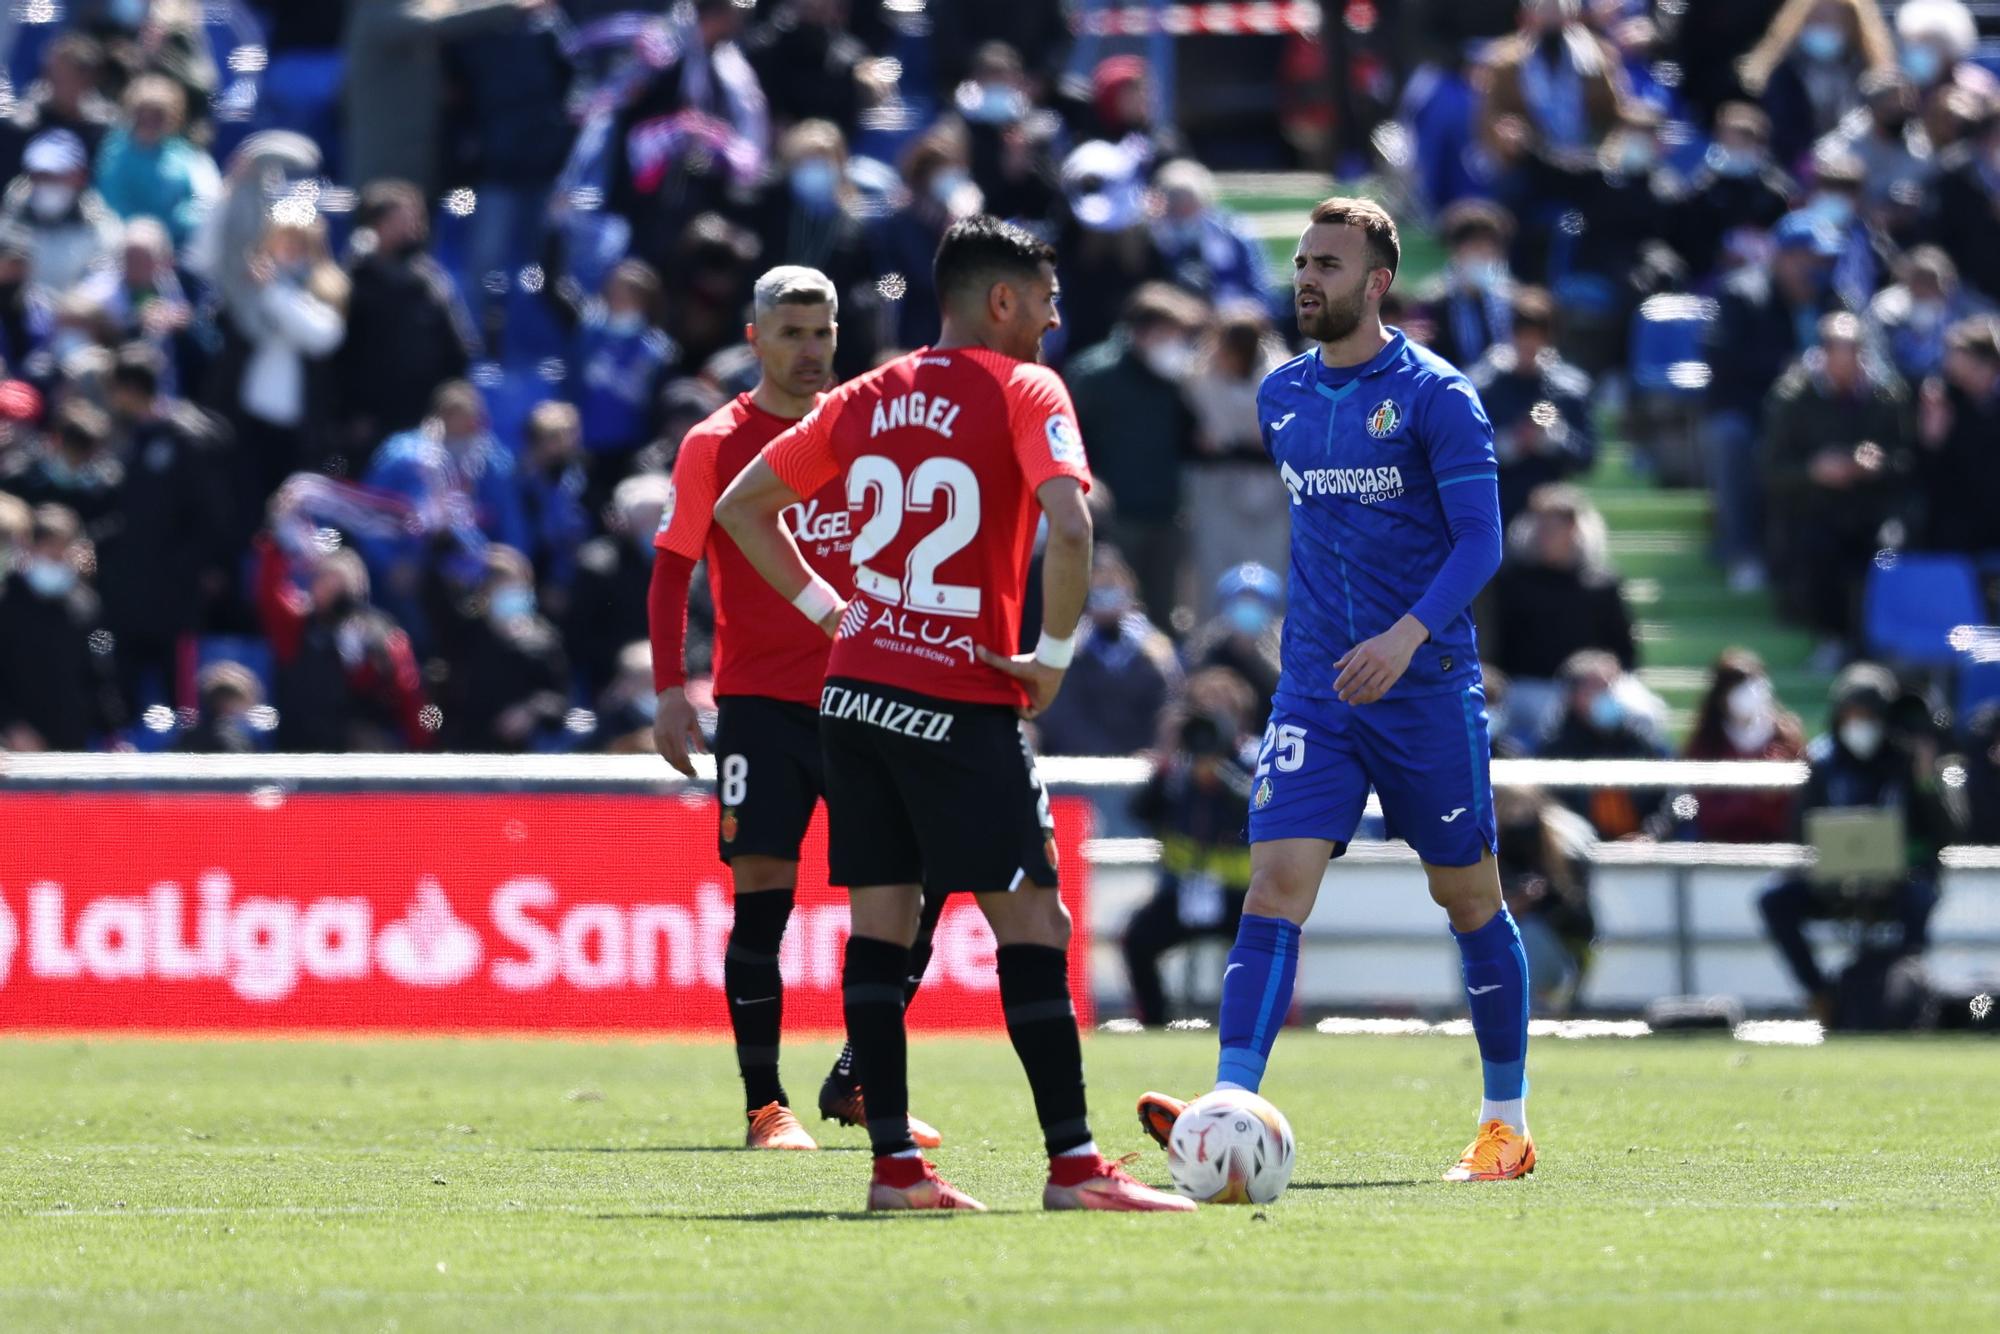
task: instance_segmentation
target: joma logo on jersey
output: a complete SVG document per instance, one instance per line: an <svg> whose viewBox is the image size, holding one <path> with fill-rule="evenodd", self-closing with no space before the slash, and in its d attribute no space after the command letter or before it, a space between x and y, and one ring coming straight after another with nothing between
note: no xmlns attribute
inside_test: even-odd
<svg viewBox="0 0 2000 1334"><path fill-rule="evenodd" d="M1302 504L1304 496L1352 496L1365 505L1401 496L1404 490L1404 481L1398 467L1392 465L1360 468L1308 469L1302 473L1284 463L1280 471L1294 506Z"/></svg>
<svg viewBox="0 0 2000 1334"><path fill-rule="evenodd" d="M834 543L848 540L852 534L850 511L844 508L823 512L815 498L786 507L782 512L783 519L800 541L818 543Z"/></svg>

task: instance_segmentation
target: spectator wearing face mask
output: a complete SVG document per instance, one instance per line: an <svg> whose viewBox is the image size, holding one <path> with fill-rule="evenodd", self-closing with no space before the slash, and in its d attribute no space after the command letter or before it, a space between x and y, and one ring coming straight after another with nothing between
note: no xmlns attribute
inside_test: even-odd
<svg viewBox="0 0 2000 1334"><path fill-rule="evenodd" d="M1845 920L1879 924L1886 932L1866 938L1862 952L1892 959L1921 954L1928 946L1928 923L1938 902L1938 852L1961 836L1965 816L1956 790L1944 784L1935 740L1891 727L1899 686L1893 674L1873 663L1854 663L1835 681L1829 732L1813 740L1807 751L1808 779L1799 793L1794 839L1804 839L1804 816L1815 810L1871 807L1899 812L1908 848L1906 873L1878 883L1825 885L1802 876L1788 877L1759 898L1759 908L1772 941L1821 1022L1844 1027L1866 1026L1881 1003L1879 972L1872 988L1842 986L1842 997L1821 967L1803 929L1809 920Z"/></svg>
<svg viewBox="0 0 2000 1334"><path fill-rule="evenodd" d="M444 713L443 738L447 750L516 753L554 747L561 736L568 705L570 681L568 664L557 629L537 613L532 568L519 550L497 545L486 549L483 576L475 593L458 612L467 622L453 637L460 647L450 664L439 698Z"/></svg>
<svg viewBox="0 0 2000 1334"><path fill-rule="evenodd" d="M1054 114L1037 110L1031 100L1028 79L1019 55L1007 44L995 41L979 48L968 79L956 88L951 105L967 128L972 176L984 199L983 210L1002 218L1035 220L1051 217L1061 196L1051 144L1060 127Z"/></svg>
<svg viewBox="0 0 2000 1334"><path fill-rule="evenodd" d="M1154 237L1172 277L1173 282L1213 303L1234 302L1267 303L1268 289L1261 244L1248 231L1240 219L1218 206L1214 178L1207 168L1188 158L1163 165L1153 183L1161 199L1162 213L1153 225Z"/></svg>
<svg viewBox="0 0 2000 1334"><path fill-rule="evenodd" d="M1772 123L1772 147L1780 163L1797 164L1815 140L1831 131L1862 100L1857 86L1864 75L1892 70L1896 48L1875 0L1786 0L1757 45L1742 59L1739 73L1745 93L1761 102Z"/></svg>
<svg viewBox="0 0 2000 1334"><path fill-rule="evenodd" d="M83 574L93 560L75 514L59 505L41 505L33 511L28 543L15 570L0 585L0 748L30 751L80 751L105 740L125 721L115 681L114 640L103 625L101 603Z"/></svg>
<svg viewBox="0 0 2000 1334"><path fill-rule="evenodd" d="M218 661L201 670L197 686L198 711L196 722L178 735L172 749L181 753L212 754L252 754L260 751L261 730L253 722L253 711L264 705L263 690L256 676L246 667L234 661Z"/></svg>
<svg viewBox="0 0 2000 1334"><path fill-rule="evenodd" d="M1003 42L1018 53L1024 65L1030 93L1037 100L1046 100L1061 76L1073 42L1070 20L1063 0L1019 0L999 5L986 0L932 0L927 9L934 27L932 40L940 98L948 97L974 70L978 52L988 43Z"/></svg>
<svg viewBox="0 0 2000 1334"><path fill-rule="evenodd" d="M1268 721L1280 674L1280 647L1284 593L1283 579L1269 567L1251 560L1226 571L1215 586L1216 613L1191 637L1186 654L1191 677L1223 669L1248 684L1251 695L1245 721L1260 735Z"/></svg>
<svg viewBox="0 0 2000 1334"><path fill-rule="evenodd" d="M1563 694L1556 678L1578 654L1592 650L1607 654L1624 670L1636 662L1636 646L1620 580L1609 566L1607 533L1603 519L1581 490L1565 484L1546 484L1531 494L1525 512L1509 527L1509 555L1488 589L1479 617L1482 660L1498 666L1510 679L1509 726L1516 740L1530 744L1546 727Z"/></svg>
<svg viewBox="0 0 2000 1334"><path fill-rule="evenodd" d="M1242 720L1229 713L1190 713L1178 720L1173 739L1144 788L1132 800L1133 813L1162 844L1154 895L1127 923L1121 944L1138 1020L1149 1027L1163 1026L1172 1018L1159 969L1164 952L1198 938L1234 940L1250 878L1250 851L1243 840L1253 783Z"/></svg>
<svg viewBox="0 0 2000 1334"><path fill-rule="evenodd" d="M180 89L162 75L144 75L129 84L123 99L126 123L108 134L96 157L95 182L100 198L120 218L155 217L167 225L177 247L186 243L222 190L215 160L183 136L184 100Z"/></svg>
<svg viewBox="0 0 2000 1334"><path fill-rule="evenodd" d="M1900 50L1899 66L1927 103L1949 88L1962 88L1988 101L2000 96L2000 80L1972 59L1979 40L1978 23L1962 0L1906 0L1896 8L1895 27Z"/></svg>
<svg viewBox="0 0 2000 1334"><path fill-rule="evenodd" d="M50 295L67 291L97 271L114 267L121 234L119 221L96 192L89 188L89 163L83 141L67 130L50 130L32 139L22 157L22 172L0 197L0 230L19 229L25 237L29 258L27 280L30 286Z"/></svg>
<svg viewBox="0 0 2000 1334"><path fill-rule="evenodd" d="M431 625L424 606L425 588L441 558L456 569L489 541L520 549L527 540L514 454L491 434L482 397L468 381L452 381L437 389L431 414L418 428L395 435L378 450L362 480L377 491L404 499L412 519L397 538L368 537L359 544L378 587L377 598L427 654L432 648Z"/></svg>
<svg viewBox="0 0 2000 1334"><path fill-rule="evenodd" d="M1880 217L1905 203L1924 204L1938 172L1937 153L1916 114L1917 100L1908 79L1895 69L1872 70L1859 85L1865 105L1850 113L1815 145L1814 158L1822 162L1850 156L1861 164L1861 210L1870 217Z"/></svg>
<svg viewBox="0 0 2000 1334"><path fill-rule="evenodd" d="M1821 315L1841 308L1829 282L1833 258L1839 251L1839 238L1815 219L1792 214L1774 230L1775 253L1766 265L1744 268L1725 281L1718 303L1718 314L1707 331L1706 362L1711 372L1702 437L1708 478L1716 496L1716 550L1737 590L1761 588L1764 580L1765 506L1760 460L1760 423L1769 391L1791 363L1816 343Z"/></svg>
<svg viewBox="0 0 2000 1334"><path fill-rule="evenodd" d="M859 193L848 179L849 155L845 135L829 120L809 120L792 127L779 142L779 172L761 189L745 221L760 237L760 261L767 265L798 265L818 269L833 282L840 298L841 336L834 363L836 383L871 369L880 344L877 334L879 299Z"/></svg>
<svg viewBox="0 0 2000 1334"><path fill-rule="evenodd" d="M377 181L363 189L359 206L346 334L338 356L340 399L355 441L354 468L363 468L374 446L389 436L415 427L424 417L439 386L464 375L479 344L454 281L428 252L429 224L422 193L408 181Z"/></svg>
<svg viewBox="0 0 2000 1334"><path fill-rule="evenodd" d="M1920 499L1919 546L1978 555L2000 550L2000 427L2000 325L1991 315L1956 323L1947 334L1943 373L1923 384L1917 407L1915 483Z"/></svg>
<svg viewBox="0 0 2000 1334"><path fill-rule="evenodd" d="M528 545L524 551L535 567L539 601L558 622L566 617L580 549L590 538L593 524L584 500L587 483L582 463L580 419L574 404L550 399L537 405L529 414L519 472Z"/></svg>
<svg viewBox="0 0 2000 1334"><path fill-rule="evenodd" d="M1109 539L1133 562L1141 600L1164 617L1178 604L1179 575L1186 544L1180 524L1183 467L1195 450L1197 422L1181 388L1191 371L1205 311L1197 300L1169 285L1151 282L1137 289L1125 305L1117 334L1077 354L1066 374L1094 476L1110 493L1115 508Z"/></svg>
<svg viewBox="0 0 2000 1334"><path fill-rule="evenodd" d="M620 483L606 512L606 532L580 548L563 637L586 698L594 697L614 675L618 653L629 643L648 637L648 596L655 556L653 540L673 493L670 478L661 474L639 474Z"/></svg>
<svg viewBox="0 0 2000 1334"><path fill-rule="evenodd" d="M1762 239L1788 213L1797 185L1771 157L1769 117L1750 103L1731 102L1719 110L1712 144L1668 220L1668 238L1694 274L1705 276L1733 269L1762 255Z"/></svg>
<svg viewBox="0 0 2000 1334"><path fill-rule="evenodd" d="M1909 383L1919 383L1944 371L1948 330L1971 318L1991 314L1991 305L1967 290L1959 280L1956 267L1942 248L1922 245L1909 252L1900 265L1902 280L1878 293L1868 307L1864 332L1872 350L1889 361Z"/></svg>
<svg viewBox="0 0 2000 1334"><path fill-rule="evenodd" d="M41 62L41 76L28 89L7 120L0 122L0 174L10 177L18 170L23 149L39 134L58 129L75 135L89 154L94 154L117 117L118 108L98 90L105 66L104 48L88 34L72 30L59 34L45 49Z"/></svg>
<svg viewBox="0 0 2000 1334"><path fill-rule="evenodd" d="M1132 571L1114 548L1098 547L1081 632L1063 692L1038 719L1041 752L1054 755L1135 755L1154 746L1160 713L1180 687L1181 673L1170 640L1151 622L1137 600L1137 583Z"/></svg>
<svg viewBox="0 0 2000 1334"><path fill-rule="evenodd" d="M968 135L962 122L947 120L934 125L905 149L899 166L904 192L889 216L881 220L875 231L876 267L883 275L893 341L903 347L926 346L936 340L941 326L931 266L939 244L951 223L981 207L981 196L970 175Z"/></svg>
<svg viewBox="0 0 2000 1334"><path fill-rule="evenodd" d="M1869 563L1881 544L1882 525L1902 512L1914 441L1908 388L1893 370L1864 353L1859 319L1843 312L1822 319L1818 345L1801 358L1772 389L1765 416L1764 483L1770 502L1769 549L1784 608L1821 637L1820 660L1833 667L1858 627L1860 591Z"/></svg>
<svg viewBox="0 0 2000 1334"><path fill-rule="evenodd" d="M1694 728L1684 748L1684 758L1699 761L1751 760L1796 762L1805 754L1801 721L1777 701L1762 660L1745 648L1724 649L1711 669L1710 682L1697 711ZM1704 842L1751 843L1784 842L1793 835L1795 794L1786 788L1766 789L1697 789L1691 794L1697 803L1695 831Z"/></svg>
<svg viewBox="0 0 2000 1334"><path fill-rule="evenodd" d="M1044 341L1044 358L1056 362L1109 337L1126 301L1145 284L1166 281L1170 276L1149 222L1142 164L1127 146L1095 139L1072 150L1062 166L1063 203L1054 241L1063 287L1063 324Z"/></svg>
<svg viewBox="0 0 2000 1334"><path fill-rule="evenodd" d="M277 748L289 752L331 752L413 750L428 747L433 732L424 719L425 692L410 640L392 617L371 605L369 571L354 550L342 547L324 555L308 541L292 545L291 493L280 491L270 504L271 529L257 539L253 598L276 664Z"/></svg>
<svg viewBox="0 0 2000 1334"><path fill-rule="evenodd" d="M1196 455L1186 468L1187 558L1192 585L1201 600L1195 612L1206 616L1213 608L1206 595L1226 572L1247 560L1282 569L1289 561L1290 497L1263 444L1256 397L1262 378L1289 357L1260 305L1224 306L1203 342L1184 394L1197 420Z"/></svg>
<svg viewBox="0 0 2000 1334"><path fill-rule="evenodd" d="M653 686L651 644L642 640L626 645L617 658L617 672L596 701L594 712L596 726L588 744L591 751L616 754L656 754L653 726L658 710L658 696Z"/></svg>
<svg viewBox="0 0 2000 1334"><path fill-rule="evenodd" d="M1841 252L1836 256L1831 281L1836 293L1850 310L1864 310L1892 268L1897 248L1875 219L1861 208L1864 177L1861 163L1853 154L1839 154L1817 160L1814 190L1801 212L1831 228L1840 240Z"/></svg>
<svg viewBox="0 0 2000 1334"><path fill-rule="evenodd" d="M1498 835L1495 854L1505 902L1517 925L1528 963L1533 1013L1563 1015L1571 1010L1589 966L1596 927L1590 895L1591 860L1588 852L1598 838L1589 823L1540 788L1499 787L1492 793Z"/></svg>
<svg viewBox="0 0 2000 1334"><path fill-rule="evenodd" d="M1482 141L1503 166L1511 168L1532 152L1555 159L1567 155L1593 157L1615 123L1628 91L1618 51L1581 21L1581 0L1522 0L1518 33L1500 42L1490 56L1481 115Z"/></svg>
<svg viewBox="0 0 2000 1334"><path fill-rule="evenodd" d="M1556 347L1556 306L1549 294L1541 288L1517 288L1510 306L1511 338L1495 345L1467 372L1492 422L1498 463L1500 507L1503 526L1521 512L1535 489L1588 470L1596 456L1596 438L1591 406L1592 382L1589 376L1563 359Z"/></svg>
<svg viewBox="0 0 2000 1334"><path fill-rule="evenodd" d="M548 231L543 293L560 321L571 331L569 395L579 410L582 443L591 479L591 500L599 504L631 468L633 454L653 437L652 409L660 386L679 364L680 349L662 327L664 316L662 286L658 273L642 260L624 259L611 270L598 297L586 297L566 269L565 229L559 226Z"/></svg>
<svg viewBox="0 0 2000 1334"><path fill-rule="evenodd" d="M1447 209L1438 226L1449 253L1444 274L1418 291L1419 315L1432 330L1430 348L1455 366L1470 367L1495 343L1507 341L1511 333L1511 301L1516 284L1506 256L1514 234L1513 216L1499 206L1484 200L1465 200Z"/></svg>
<svg viewBox="0 0 2000 1334"><path fill-rule="evenodd" d="M1558 672L1561 703L1555 724L1536 752L1542 757L1556 759L1661 759L1669 754L1659 735L1660 702L1609 653L1590 648L1571 655ZM1589 820L1602 839L1660 838L1672 827L1667 790L1600 787L1572 791L1563 798L1571 808Z"/></svg>

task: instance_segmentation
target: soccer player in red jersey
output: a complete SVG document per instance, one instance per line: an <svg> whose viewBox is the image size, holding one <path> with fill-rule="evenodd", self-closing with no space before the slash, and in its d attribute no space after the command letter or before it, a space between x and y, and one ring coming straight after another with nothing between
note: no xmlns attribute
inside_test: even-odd
<svg viewBox="0 0 2000 1334"><path fill-rule="evenodd" d="M658 707L654 729L657 748L670 765L693 777L692 753L704 745L685 687L684 648L688 589L696 561L704 557L716 616L715 681L719 709L715 736L720 856L732 871L735 919L724 961L724 983L746 1098L748 1147L809 1150L817 1146L792 1112L778 1074L783 992L777 954L793 907L801 840L825 786L816 714L829 648L825 636L795 615L710 520L716 495L767 443L810 411L829 378L837 337L837 294L819 270L784 265L765 274L756 285L748 339L760 359L760 382L687 432L675 460L672 497L657 532L649 616ZM845 500L834 487L787 511L789 526L815 572L851 588L850 535ZM850 1050L844 1052L820 1091L821 1115L858 1125L866 1116ZM904 986L913 995L928 959L941 895L929 906ZM929 1147L939 1143L935 1130L913 1121L911 1135Z"/></svg>
<svg viewBox="0 0 2000 1334"><path fill-rule="evenodd" d="M832 880L849 888L853 926L842 973L845 1014L864 1089L875 1161L869 1209L983 1208L926 1163L908 1133L904 991L923 887L973 893L994 931L1000 993L1010 1037L1028 1076L1049 1157L1045 1208L1185 1211L1193 1202L1144 1186L1097 1152L1087 1121L1080 1042L1067 984L1070 919L1058 896L1047 801L1021 721L1053 701L1071 657L1090 570L1089 475L1070 400L1058 375L1037 363L1042 335L1059 324L1052 251L1025 231L985 216L956 222L941 242L934 269L943 316L941 339L834 390L736 477L716 507L716 519L781 597L834 638L818 717L826 764ZM810 565L781 514L834 485L854 520L851 597ZM1034 654L1013 657L1038 517L1047 519L1041 640Z"/></svg>

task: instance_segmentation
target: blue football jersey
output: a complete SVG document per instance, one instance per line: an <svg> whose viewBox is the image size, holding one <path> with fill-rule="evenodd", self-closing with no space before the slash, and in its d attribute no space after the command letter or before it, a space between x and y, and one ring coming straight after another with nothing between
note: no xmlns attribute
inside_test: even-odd
<svg viewBox="0 0 2000 1334"><path fill-rule="evenodd" d="M1385 631L1415 609L1453 548L1440 495L1441 489L1497 477L1492 426L1472 384L1451 364L1392 329L1392 339L1377 356L1358 368L1327 369L1315 349L1270 373L1258 393L1262 437L1290 492L1292 525L1288 602L1283 634L1281 692L1307 697L1335 697L1336 662L1354 645ZM1386 699L1459 690L1479 675L1474 625L1469 611L1461 611L1420 647Z"/></svg>

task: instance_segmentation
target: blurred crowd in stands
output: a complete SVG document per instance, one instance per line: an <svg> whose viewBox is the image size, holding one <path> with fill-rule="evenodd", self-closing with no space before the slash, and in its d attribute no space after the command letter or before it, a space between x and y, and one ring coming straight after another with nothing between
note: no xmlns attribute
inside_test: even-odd
<svg viewBox="0 0 2000 1334"><path fill-rule="evenodd" d="M1063 0L693 0L644 8L608 0L330 0L317 4L80 0L0 25L17 90L0 132L0 748L630 750L647 746L646 572L680 434L755 378L741 334L751 282L779 262L820 267L839 287L843 376L936 335L929 257L951 219L981 209L1025 221L1054 241L1064 282L1064 325L1046 349L1071 384L1095 475L1101 543L1077 665L1038 738L1048 754L1173 754L1191 727L1232 754L1262 731L1284 610L1288 493L1265 463L1253 402L1259 377L1297 349L1284 273L1183 136L1157 40L1083 37ZM1497 427L1509 559L1478 607L1501 753L1586 758L1668 754L1667 711L1637 675L1641 647L1599 514L1573 480L1593 467L1606 424L1631 438L1640 470L1715 491L1714 555L1742 591L1771 584L1832 669L1860 655L1870 572L1923 552L1973 563L2000 551L2000 94L1972 9L1957 0L1483 0L1366 7L1326 0L1320 33L1286 36L1252 151L1203 135L1207 162L1373 174L1412 233L1438 238L1442 271L1398 286L1388 316L1470 372ZM1685 749L1703 757L1798 758L1806 741L1753 656L1724 654ZM1716 797L1677 817L1673 795L1606 792L1577 805L1597 836L1784 837L1793 814L1782 799ZM1990 773L1969 709L1943 749ZM690 665L706 656L699 582Z"/></svg>

